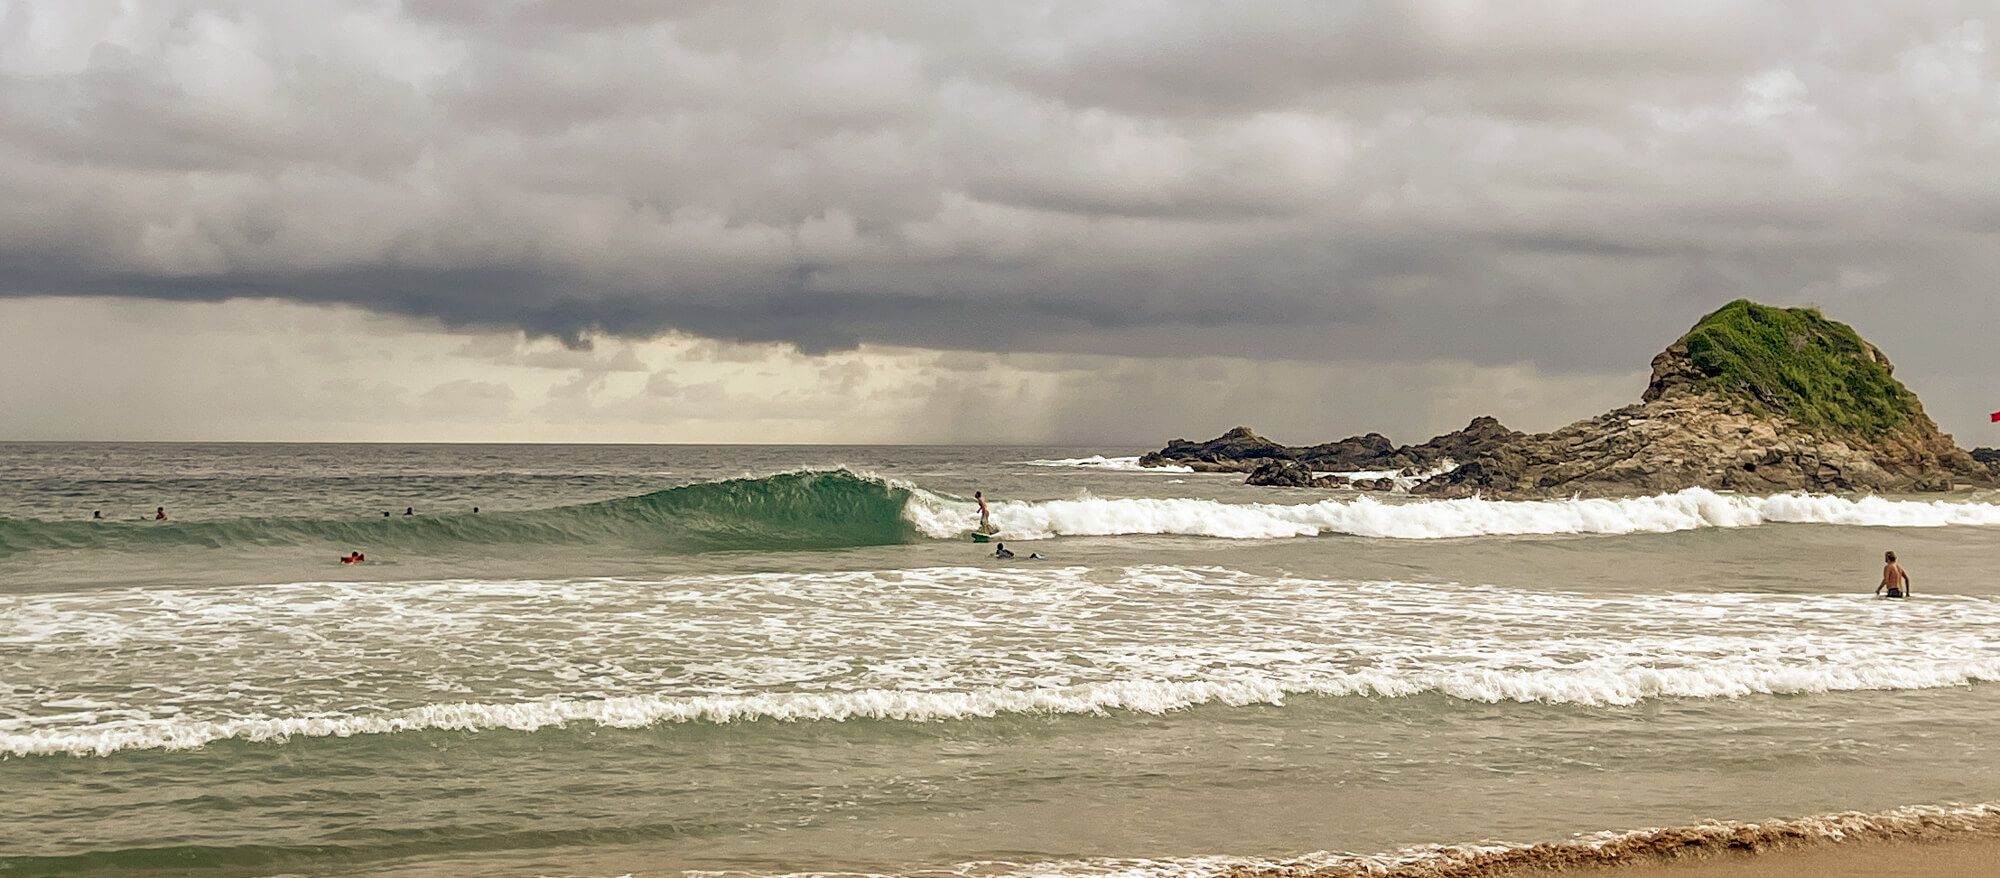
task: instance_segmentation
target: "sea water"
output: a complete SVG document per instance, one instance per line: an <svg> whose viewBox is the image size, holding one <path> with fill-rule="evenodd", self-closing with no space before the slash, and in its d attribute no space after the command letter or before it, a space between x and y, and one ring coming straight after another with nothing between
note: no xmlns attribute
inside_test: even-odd
<svg viewBox="0 0 2000 878"><path fill-rule="evenodd" d="M1199 875L1282 863L1366 874L1427 857L1726 820L1990 820L2000 796L2000 592L1988 573L2000 528L2000 498L1981 492L1922 497L1743 496L1697 491L1632 499L1504 502L1243 486L1240 476L1137 468L1134 448L20 444L0 447L0 874L709 875ZM1914 575L1915 599L1885 602L1870 595L1889 548ZM1015 559L969 540L981 489Z"/></svg>

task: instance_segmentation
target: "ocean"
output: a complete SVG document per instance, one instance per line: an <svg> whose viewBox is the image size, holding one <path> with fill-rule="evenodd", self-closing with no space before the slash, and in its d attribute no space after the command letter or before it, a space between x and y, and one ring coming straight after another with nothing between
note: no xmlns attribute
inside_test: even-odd
<svg viewBox="0 0 2000 878"><path fill-rule="evenodd" d="M1752 497L1699 491L1624 500L1502 502L1246 487L1239 476L1137 468L1135 448L153 444L0 444L0 874L744 876L1200 876L1278 868L1365 875L1742 822L1774 821L1805 834L1916 824L1989 832L2000 819L2000 591L1993 580L2000 494L1899 497ZM1895 550L1913 577L1914 600L1873 598L1884 550ZM971 539L975 489L986 493L1012 560Z"/></svg>

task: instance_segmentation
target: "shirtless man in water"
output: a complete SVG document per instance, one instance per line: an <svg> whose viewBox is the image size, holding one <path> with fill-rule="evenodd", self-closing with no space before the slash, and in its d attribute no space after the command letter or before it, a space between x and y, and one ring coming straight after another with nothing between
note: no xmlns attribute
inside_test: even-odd
<svg viewBox="0 0 2000 878"><path fill-rule="evenodd" d="M1882 595L1886 588L1888 598L1903 598L1911 593L1910 579L1906 571L1900 566L1893 551L1885 552L1885 565L1881 581L1876 590L1876 595Z"/></svg>

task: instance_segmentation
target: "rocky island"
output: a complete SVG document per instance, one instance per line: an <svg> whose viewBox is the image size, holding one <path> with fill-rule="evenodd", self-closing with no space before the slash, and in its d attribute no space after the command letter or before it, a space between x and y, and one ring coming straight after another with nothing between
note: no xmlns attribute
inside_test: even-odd
<svg viewBox="0 0 2000 878"><path fill-rule="evenodd" d="M1651 379L1639 402L1547 433L1527 434L1507 429L1490 416L1419 445L1398 446L1376 433L1313 446L1281 446L1240 426L1209 442L1174 441L1141 459L1143 465L1185 465L1200 471L1241 471L1251 484L1387 489L1380 478L1361 485L1328 472L1389 471L1426 476L1409 487L1410 493L1441 498L1477 496L1504 499L1652 494L1698 487L1754 493L1935 492L1994 485L2000 472L1956 445L1924 411L1916 395L1895 379L1889 358L1847 326L1808 308L1777 308L1739 299L1708 315L1652 360Z"/></svg>

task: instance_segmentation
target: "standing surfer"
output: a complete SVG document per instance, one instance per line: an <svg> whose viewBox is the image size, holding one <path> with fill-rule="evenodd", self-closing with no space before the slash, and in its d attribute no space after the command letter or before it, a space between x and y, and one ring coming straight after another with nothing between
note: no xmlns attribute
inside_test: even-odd
<svg viewBox="0 0 2000 878"><path fill-rule="evenodd" d="M980 520L979 530L983 533L992 533L997 530L990 521L990 511L981 491L975 491L975 499L978 505Z"/></svg>

